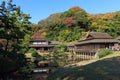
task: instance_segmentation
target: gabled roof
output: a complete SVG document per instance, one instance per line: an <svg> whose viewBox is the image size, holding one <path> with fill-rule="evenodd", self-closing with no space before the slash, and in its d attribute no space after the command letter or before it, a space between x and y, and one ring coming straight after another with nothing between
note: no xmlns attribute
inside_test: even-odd
<svg viewBox="0 0 120 80"><path fill-rule="evenodd" d="M120 36L117 38L116 38L119 42L120 45Z"/></svg>
<svg viewBox="0 0 120 80"><path fill-rule="evenodd" d="M86 37L85 39L113 39L113 37L106 33L96 32L90 32Z"/></svg>
<svg viewBox="0 0 120 80"><path fill-rule="evenodd" d="M58 45L59 43L59 41L50 41L50 44L53 45Z"/></svg>
<svg viewBox="0 0 120 80"><path fill-rule="evenodd" d="M82 40L75 44L76 45L86 44L93 43L118 43L119 41L118 40L113 38L113 37L106 33L94 32L92 32L88 34L84 40Z"/></svg>
<svg viewBox="0 0 120 80"><path fill-rule="evenodd" d="M118 40L116 39L90 39L88 40L82 40L75 44L76 45L86 44L93 43L118 43Z"/></svg>

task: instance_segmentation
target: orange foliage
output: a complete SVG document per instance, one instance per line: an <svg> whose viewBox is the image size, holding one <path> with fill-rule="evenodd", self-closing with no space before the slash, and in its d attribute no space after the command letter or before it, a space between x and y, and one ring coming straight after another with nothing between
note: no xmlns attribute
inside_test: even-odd
<svg viewBox="0 0 120 80"><path fill-rule="evenodd" d="M41 37L41 34L37 32L36 31L33 35L33 38L37 38Z"/></svg>
<svg viewBox="0 0 120 80"><path fill-rule="evenodd" d="M104 17L109 19L113 19L113 18L115 15L116 14L108 13L104 15Z"/></svg>
<svg viewBox="0 0 120 80"><path fill-rule="evenodd" d="M88 14L87 17L88 15L88 19L92 20L96 18L96 16L92 14Z"/></svg>
<svg viewBox="0 0 120 80"><path fill-rule="evenodd" d="M76 19L75 21L74 17L67 17L69 18L65 18L63 21L64 24L69 27L75 25L76 23Z"/></svg>
<svg viewBox="0 0 120 80"><path fill-rule="evenodd" d="M96 27L97 25L97 23L96 22L92 22L92 26Z"/></svg>
<svg viewBox="0 0 120 80"><path fill-rule="evenodd" d="M75 6L70 9L72 11L77 11L82 10L79 6Z"/></svg>
<svg viewBox="0 0 120 80"><path fill-rule="evenodd" d="M33 34L33 38L37 38L44 37L48 34L45 32L36 32Z"/></svg>

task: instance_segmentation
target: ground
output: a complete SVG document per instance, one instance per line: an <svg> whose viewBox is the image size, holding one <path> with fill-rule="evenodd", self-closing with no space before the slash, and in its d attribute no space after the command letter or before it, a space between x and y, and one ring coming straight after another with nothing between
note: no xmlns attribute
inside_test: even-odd
<svg viewBox="0 0 120 80"><path fill-rule="evenodd" d="M64 67L59 69L54 73L50 75L49 76L47 80L120 80L120 75L119 77L120 71L120 52L116 52L112 54L105 57L101 59L89 61L80 62L75 64L68 65Z"/></svg>

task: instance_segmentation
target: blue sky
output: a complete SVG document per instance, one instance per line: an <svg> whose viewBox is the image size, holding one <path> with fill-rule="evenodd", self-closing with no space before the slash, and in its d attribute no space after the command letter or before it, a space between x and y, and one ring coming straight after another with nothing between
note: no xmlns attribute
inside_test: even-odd
<svg viewBox="0 0 120 80"><path fill-rule="evenodd" d="M87 12L93 14L103 13L112 12L119 11L120 9L120 0L13 0L13 4L14 2L18 7L18 5L21 6L21 9L24 13L29 14L31 15L29 16L33 17L29 20L33 23L36 23L37 25L38 21L39 21L46 18L51 14L56 13L63 12L69 9L74 6L78 6L85 10ZM1 1L3 0L0 0Z"/></svg>

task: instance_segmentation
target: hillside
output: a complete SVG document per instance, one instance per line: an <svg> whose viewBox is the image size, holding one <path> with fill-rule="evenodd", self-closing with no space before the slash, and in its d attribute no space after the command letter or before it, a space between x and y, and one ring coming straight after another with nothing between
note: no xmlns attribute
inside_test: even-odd
<svg viewBox="0 0 120 80"><path fill-rule="evenodd" d="M81 65L74 67L71 66L63 68L57 69L59 70L49 76L47 80L120 80L120 75L119 77L120 71L120 52L119 52L117 53L116 53L109 55L108 56L94 62L81 66Z"/></svg>
<svg viewBox="0 0 120 80"><path fill-rule="evenodd" d="M45 36L50 40L55 40L63 42L68 42L81 40L82 38L83 37L90 32L104 32L108 33L113 36L116 37L120 35L120 11L107 13L103 14L91 14L87 13L84 9L80 9L82 8L75 6L77 7L73 7L66 11L61 13L51 14L49 17L44 20L39 21L38 26L39 26L37 30L37 31L41 33L41 35Z"/></svg>

